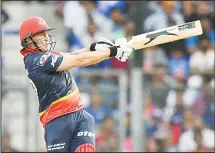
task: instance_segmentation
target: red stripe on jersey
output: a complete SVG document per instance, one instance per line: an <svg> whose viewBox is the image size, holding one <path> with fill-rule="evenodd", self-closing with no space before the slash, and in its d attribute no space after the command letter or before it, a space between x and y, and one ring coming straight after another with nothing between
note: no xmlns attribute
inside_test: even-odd
<svg viewBox="0 0 215 153"><path fill-rule="evenodd" d="M82 103L81 102L80 94L77 90L72 93L59 99L59 100L52 102L52 103L49 107L49 108L44 111L40 113L40 120L44 127L45 127L46 124L55 118L56 118L63 115L73 112L77 111L84 108Z"/></svg>

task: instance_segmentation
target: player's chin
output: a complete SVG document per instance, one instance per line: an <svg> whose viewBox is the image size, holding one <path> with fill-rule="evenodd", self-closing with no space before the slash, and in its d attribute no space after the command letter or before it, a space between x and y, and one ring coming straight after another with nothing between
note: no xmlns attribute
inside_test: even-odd
<svg viewBox="0 0 215 153"><path fill-rule="evenodd" d="M47 52L49 49L48 45L47 47L45 46L43 47L41 47L41 49L43 52Z"/></svg>

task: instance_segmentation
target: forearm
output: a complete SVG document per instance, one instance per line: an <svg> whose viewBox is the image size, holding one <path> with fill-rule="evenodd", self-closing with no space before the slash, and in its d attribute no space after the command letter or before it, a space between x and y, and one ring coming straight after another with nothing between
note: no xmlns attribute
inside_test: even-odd
<svg viewBox="0 0 215 153"><path fill-rule="evenodd" d="M90 51L90 47L84 47L86 48L79 49L71 53L68 54L72 55L77 55L84 52L89 52Z"/></svg>
<svg viewBox="0 0 215 153"><path fill-rule="evenodd" d="M63 60L61 64L58 68L57 71L60 71L67 70L74 67L87 66L95 64L100 62L106 59L110 58L110 52L111 52L109 48L104 49L106 50L101 51L85 52L80 53L76 55L67 55L69 54L63 55Z"/></svg>
<svg viewBox="0 0 215 153"><path fill-rule="evenodd" d="M79 49L74 51L70 53L65 53L61 52L62 55L77 55L84 52L89 52L90 51L90 47L84 47L86 48Z"/></svg>
<svg viewBox="0 0 215 153"><path fill-rule="evenodd" d="M91 65L96 64L106 59L111 58L109 57L110 55L110 50L108 47L106 50L102 51L87 52L83 52L77 55L76 56L76 61L78 66L87 66Z"/></svg>

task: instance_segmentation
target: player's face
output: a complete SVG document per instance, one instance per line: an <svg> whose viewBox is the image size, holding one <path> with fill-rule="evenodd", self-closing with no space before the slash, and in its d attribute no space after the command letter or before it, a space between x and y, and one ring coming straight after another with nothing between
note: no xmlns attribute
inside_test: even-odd
<svg viewBox="0 0 215 153"><path fill-rule="evenodd" d="M48 51L49 49L49 39L48 32L43 32L39 34L38 34L33 37L35 41L36 41L38 46L40 49L41 50L44 52Z"/></svg>

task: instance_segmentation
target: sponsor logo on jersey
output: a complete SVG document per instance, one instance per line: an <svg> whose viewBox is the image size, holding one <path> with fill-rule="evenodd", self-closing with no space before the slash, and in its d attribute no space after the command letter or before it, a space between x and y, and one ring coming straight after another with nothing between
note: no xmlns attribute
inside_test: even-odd
<svg viewBox="0 0 215 153"><path fill-rule="evenodd" d="M56 143L58 144L48 145L47 148L48 151L53 150L57 150L65 148L66 143Z"/></svg>
<svg viewBox="0 0 215 153"><path fill-rule="evenodd" d="M52 60L51 65L54 67L59 55L53 54L52 56Z"/></svg>
<svg viewBox="0 0 215 153"><path fill-rule="evenodd" d="M80 131L82 132L78 132L77 136L87 136L95 138L95 134L91 132L85 131Z"/></svg>
<svg viewBox="0 0 215 153"><path fill-rule="evenodd" d="M42 66L44 65L48 58L51 54L49 53L44 53L46 54L42 55L39 61L39 65Z"/></svg>

